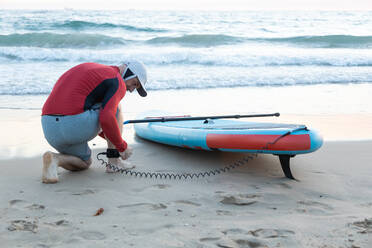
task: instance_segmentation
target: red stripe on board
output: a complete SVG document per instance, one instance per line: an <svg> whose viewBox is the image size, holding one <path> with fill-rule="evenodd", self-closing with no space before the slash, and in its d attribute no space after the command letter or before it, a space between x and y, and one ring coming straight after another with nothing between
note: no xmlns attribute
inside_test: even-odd
<svg viewBox="0 0 372 248"><path fill-rule="evenodd" d="M310 137L308 134L295 135L291 135L285 136L281 138L274 144L267 144L273 142L281 135L259 135L237 134L208 134L206 139L207 141L207 146L211 148L224 149L230 149L253 150L266 150L289 151L309 150L311 146Z"/></svg>
<svg viewBox="0 0 372 248"><path fill-rule="evenodd" d="M199 146L194 146L194 148L199 150L203 150L203 148Z"/></svg>
<svg viewBox="0 0 372 248"><path fill-rule="evenodd" d="M182 145L182 147L190 149L192 149L192 148L186 145Z"/></svg>

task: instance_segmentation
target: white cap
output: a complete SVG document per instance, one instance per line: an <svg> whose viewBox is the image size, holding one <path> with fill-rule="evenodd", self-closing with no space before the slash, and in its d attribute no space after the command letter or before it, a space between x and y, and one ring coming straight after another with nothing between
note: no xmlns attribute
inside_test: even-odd
<svg viewBox="0 0 372 248"><path fill-rule="evenodd" d="M137 77L141 85L141 87L137 89L138 94L143 97L147 96L147 94L145 86L147 82L147 71L144 64L141 62L136 60L132 60L125 63L123 63L127 65L125 71L124 69L123 76L122 74L124 80L127 80L132 78ZM134 74L128 77L124 78L128 69Z"/></svg>

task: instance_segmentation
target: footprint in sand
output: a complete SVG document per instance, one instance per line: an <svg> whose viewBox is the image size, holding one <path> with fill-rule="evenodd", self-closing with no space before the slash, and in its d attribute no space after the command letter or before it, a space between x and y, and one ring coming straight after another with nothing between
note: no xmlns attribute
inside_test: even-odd
<svg viewBox="0 0 372 248"><path fill-rule="evenodd" d="M180 204L195 206L202 206L201 204L186 200L179 200L175 201L175 203Z"/></svg>
<svg viewBox="0 0 372 248"><path fill-rule="evenodd" d="M224 216L231 216L234 214L232 212L225 210L216 210L217 215Z"/></svg>
<svg viewBox="0 0 372 248"><path fill-rule="evenodd" d="M327 204L314 201L299 201L296 203L303 207L301 208L296 209L297 212L304 213L317 214L321 214L328 215L330 211L334 210L335 209L331 206Z"/></svg>
<svg viewBox="0 0 372 248"><path fill-rule="evenodd" d="M262 242L258 240L252 239L237 239L233 240L238 244L238 247L261 248L267 248L270 246L268 246Z"/></svg>
<svg viewBox="0 0 372 248"><path fill-rule="evenodd" d="M268 248L270 247L263 242L259 240L253 238L249 239L243 238L236 238L234 239L224 239L216 243L217 247L226 248L238 248L236 247L243 248Z"/></svg>
<svg viewBox="0 0 372 248"><path fill-rule="evenodd" d="M294 231L282 229L258 229L256 230L247 232L250 234L255 237L266 238L264 239L279 238L286 238L291 235L294 235L295 233Z"/></svg>
<svg viewBox="0 0 372 248"><path fill-rule="evenodd" d="M359 229L360 229L359 233L364 234L372 233L372 218L368 219L364 219L363 221L352 222L354 223L351 224Z"/></svg>
<svg viewBox="0 0 372 248"><path fill-rule="evenodd" d="M20 210L41 210L45 209L45 205L33 204L23 200L16 199L9 201L9 204L12 209L13 208Z"/></svg>
<svg viewBox="0 0 372 248"><path fill-rule="evenodd" d="M233 240L227 239L222 239L222 240L217 242L216 245L217 247L226 248L237 248L238 246Z"/></svg>
<svg viewBox="0 0 372 248"><path fill-rule="evenodd" d="M232 229L227 229L222 231L223 234L228 235L244 234L247 234L247 231L243 229L239 228L230 228Z"/></svg>
<svg viewBox="0 0 372 248"><path fill-rule="evenodd" d="M54 191L57 193L70 193L72 195L85 195L94 194L98 192L98 190L87 189L83 190L77 190L65 189L62 189Z"/></svg>
<svg viewBox="0 0 372 248"><path fill-rule="evenodd" d="M69 222L65 220L58 220L60 221L56 221L54 224L58 226L65 226L69 225Z"/></svg>
<svg viewBox="0 0 372 248"><path fill-rule="evenodd" d="M201 242L210 242L217 241L221 239L220 237L207 237L199 239Z"/></svg>
<svg viewBox="0 0 372 248"><path fill-rule="evenodd" d="M139 203L135 204L121 205L117 206L117 208L125 208L136 207L143 206L148 207L153 210L155 210L166 209L167 207L167 206L161 203L157 204L145 203Z"/></svg>
<svg viewBox="0 0 372 248"><path fill-rule="evenodd" d="M11 221L11 225L7 228L9 231L29 231L35 233L37 232L38 226L36 221L30 222L31 221L21 220L13 220L15 221Z"/></svg>
<svg viewBox="0 0 372 248"><path fill-rule="evenodd" d="M279 242L287 242L291 243L291 239L288 237L296 233L290 230L280 229L259 229L251 231L247 231L243 229L239 228L233 228L231 229L227 229L221 232L225 235L225 241L228 237L230 241L229 246L224 242L220 242L216 244L220 247L251 247L258 248L269 247L269 239L273 239L278 238L283 239ZM248 237L252 235L254 237ZM279 241L274 241L277 242Z"/></svg>
<svg viewBox="0 0 372 248"><path fill-rule="evenodd" d="M222 200L220 202L223 204L227 205L246 206L251 205L257 203L257 201L256 199L260 197L260 195L252 194L237 194L239 195L234 195L224 196Z"/></svg>
<svg viewBox="0 0 372 248"><path fill-rule="evenodd" d="M56 227L70 226L69 225L71 224L66 220L58 220L60 221L52 222L45 222L43 223L49 226Z"/></svg>
<svg viewBox="0 0 372 248"><path fill-rule="evenodd" d="M294 235L295 233L294 231L283 229L259 229L251 231L247 231L243 229L239 228L233 228L231 229L227 229L221 232L226 235L237 235L235 234L251 235L258 238L270 239L271 238L285 238L291 235Z"/></svg>
<svg viewBox="0 0 372 248"><path fill-rule="evenodd" d="M41 210L46 208L44 207L46 206L37 204L33 204L31 205L26 207L27 209L34 210Z"/></svg>

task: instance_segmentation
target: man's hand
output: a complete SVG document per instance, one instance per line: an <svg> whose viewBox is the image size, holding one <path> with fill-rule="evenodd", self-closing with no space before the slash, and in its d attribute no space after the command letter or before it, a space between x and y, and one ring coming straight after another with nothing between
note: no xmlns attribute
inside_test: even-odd
<svg viewBox="0 0 372 248"><path fill-rule="evenodd" d="M131 155L132 155L133 151L130 147L126 147L128 148L123 152L119 152L121 158L124 160L128 159Z"/></svg>

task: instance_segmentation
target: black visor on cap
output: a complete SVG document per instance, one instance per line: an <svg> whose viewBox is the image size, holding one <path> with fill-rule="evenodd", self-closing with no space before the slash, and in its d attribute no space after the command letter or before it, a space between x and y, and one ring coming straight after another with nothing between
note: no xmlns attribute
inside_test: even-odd
<svg viewBox="0 0 372 248"><path fill-rule="evenodd" d="M145 97L147 96L147 93L142 86L141 87L137 89L137 93L138 92L140 96Z"/></svg>

